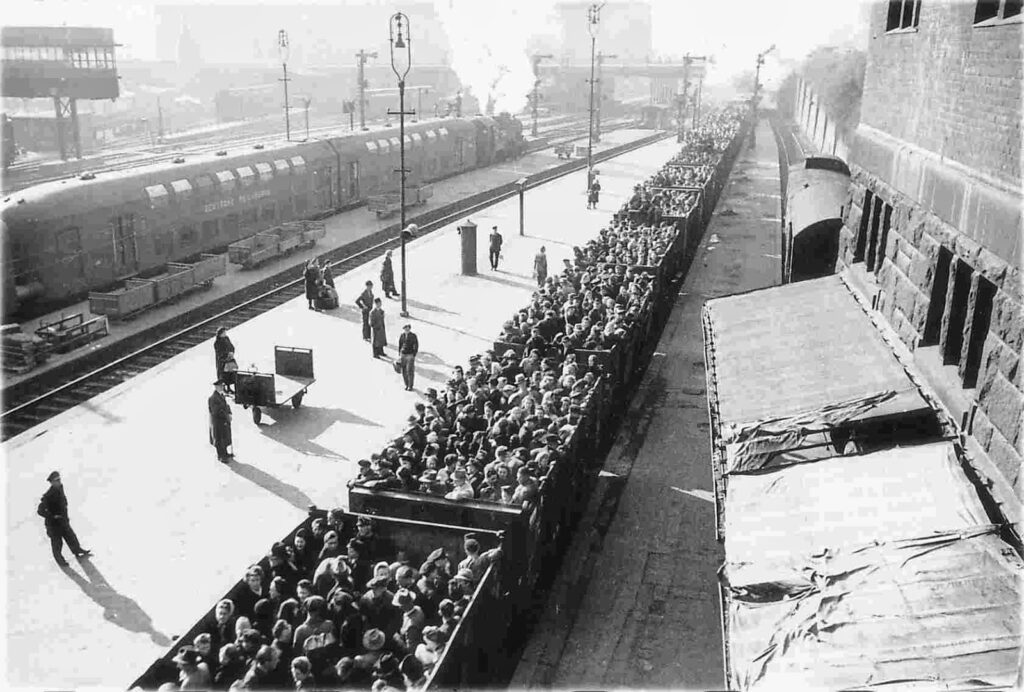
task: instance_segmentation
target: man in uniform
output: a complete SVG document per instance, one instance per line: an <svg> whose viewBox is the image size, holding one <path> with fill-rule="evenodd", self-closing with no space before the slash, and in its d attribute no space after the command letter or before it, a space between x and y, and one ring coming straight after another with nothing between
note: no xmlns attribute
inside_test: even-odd
<svg viewBox="0 0 1024 692"><path fill-rule="evenodd" d="M374 306L373 285L373 281L366 281L365 288L356 301L356 305L361 310L362 318L362 333L364 341L370 341L371 337L371 329L369 319L370 313Z"/></svg>
<svg viewBox="0 0 1024 692"><path fill-rule="evenodd" d="M51 485L42 497L38 507L37 512L45 521L46 532L51 542L52 553L57 564L63 567L68 565L62 555L63 544L65 540L75 556L79 558L91 556L91 551L82 547L74 531L71 527L68 515L68 501L63 488L59 472L53 471L46 478Z"/></svg>
<svg viewBox="0 0 1024 692"><path fill-rule="evenodd" d="M394 273L391 256L393 251L388 250L385 255L381 271L381 275L382 287L385 293L385 297L390 298L397 298L401 297L395 287L394 278Z"/></svg>
<svg viewBox="0 0 1024 692"><path fill-rule="evenodd" d="M384 354L384 349L387 344L385 321L385 316L382 307L382 302L380 298L375 298L373 302L374 306L370 313L369 318L372 335L372 352L374 358L381 358Z"/></svg>
<svg viewBox="0 0 1024 692"><path fill-rule="evenodd" d="M231 424L232 412L224 394L224 383L218 380L215 384L215 390L208 399L210 442L216 448L219 460L223 463L228 463L234 455L227 450L232 445Z"/></svg>
<svg viewBox="0 0 1024 692"><path fill-rule="evenodd" d="M537 280L539 287L543 287L547 277L547 260L545 247L543 245L534 259L534 276Z"/></svg>
<svg viewBox="0 0 1024 692"><path fill-rule="evenodd" d="M415 373L415 359L418 352L418 339L416 334L412 332L411 325L407 324L403 326L403 334L399 337L398 348L402 373L406 391L413 391Z"/></svg>
<svg viewBox="0 0 1024 692"><path fill-rule="evenodd" d="M489 237L489 258L492 271L497 270L500 257L503 238L499 232L497 226L493 226L492 231Z"/></svg>

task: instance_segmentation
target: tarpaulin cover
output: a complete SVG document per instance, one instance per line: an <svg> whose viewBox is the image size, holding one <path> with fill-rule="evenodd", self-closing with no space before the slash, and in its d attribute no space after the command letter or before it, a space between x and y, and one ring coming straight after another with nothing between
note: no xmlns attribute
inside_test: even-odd
<svg viewBox="0 0 1024 692"><path fill-rule="evenodd" d="M865 689L874 688L975 689L991 685L1012 687L1016 679L1021 641L1020 616L1020 578L1023 567L1017 554L997 534L996 527L984 526L941 535L897 541L821 554L770 566L730 572L727 602L732 689Z"/></svg>
<svg viewBox="0 0 1024 692"><path fill-rule="evenodd" d="M733 476L730 481L729 501L725 509L725 543L728 578L735 585L740 565L765 565L809 555L819 555L849 546L931 535L990 523L976 489L962 472L952 441L909 447L896 448L859 456L840 457L792 466L769 473Z"/></svg>
<svg viewBox="0 0 1024 692"><path fill-rule="evenodd" d="M723 441L752 440L763 434L776 438L771 449L785 449L787 444L799 444L802 435L841 423L929 409L927 404L863 309L838 275L710 300L705 305L711 366ZM747 448L740 453L738 463L756 466L758 457Z"/></svg>

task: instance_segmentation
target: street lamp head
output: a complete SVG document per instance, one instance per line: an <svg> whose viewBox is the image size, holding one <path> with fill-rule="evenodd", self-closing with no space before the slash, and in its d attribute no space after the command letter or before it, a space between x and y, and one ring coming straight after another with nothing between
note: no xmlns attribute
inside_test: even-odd
<svg viewBox="0 0 1024 692"><path fill-rule="evenodd" d="M392 68L399 80L403 82L411 66L411 37L408 17L403 12L396 12L389 20L389 37Z"/></svg>
<svg viewBox="0 0 1024 692"><path fill-rule="evenodd" d="M278 33L278 50L282 62L287 62L290 54L289 42L287 32L282 28Z"/></svg>

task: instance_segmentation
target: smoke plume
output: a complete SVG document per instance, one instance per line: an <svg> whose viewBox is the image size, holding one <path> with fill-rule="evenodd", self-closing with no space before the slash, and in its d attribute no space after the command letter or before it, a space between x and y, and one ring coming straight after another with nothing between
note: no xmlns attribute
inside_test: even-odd
<svg viewBox="0 0 1024 692"><path fill-rule="evenodd" d="M436 4L437 12L452 47L452 67L461 81L478 98L482 111L493 98L495 114L504 111L516 113L526 107L528 93L532 90L534 79L527 41L545 24L547 13L546 2L529 1L496 4L479 0L438 0Z"/></svg>

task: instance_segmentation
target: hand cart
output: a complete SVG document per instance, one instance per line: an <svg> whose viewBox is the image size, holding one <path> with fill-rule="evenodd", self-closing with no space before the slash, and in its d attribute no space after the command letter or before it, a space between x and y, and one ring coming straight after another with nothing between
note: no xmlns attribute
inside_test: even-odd
<svg viewBox="0 0 1024 692"><path fill-rule="evenodd" d="M306 390L315 381L313 367L313 354L312 349L275 346L275 373L239 370L236 374L234 402L246 408L252 407L252 420L259 426L262 416L261 407L272 408L284 405L290 401L295 410L300 407Z"/></svg>

